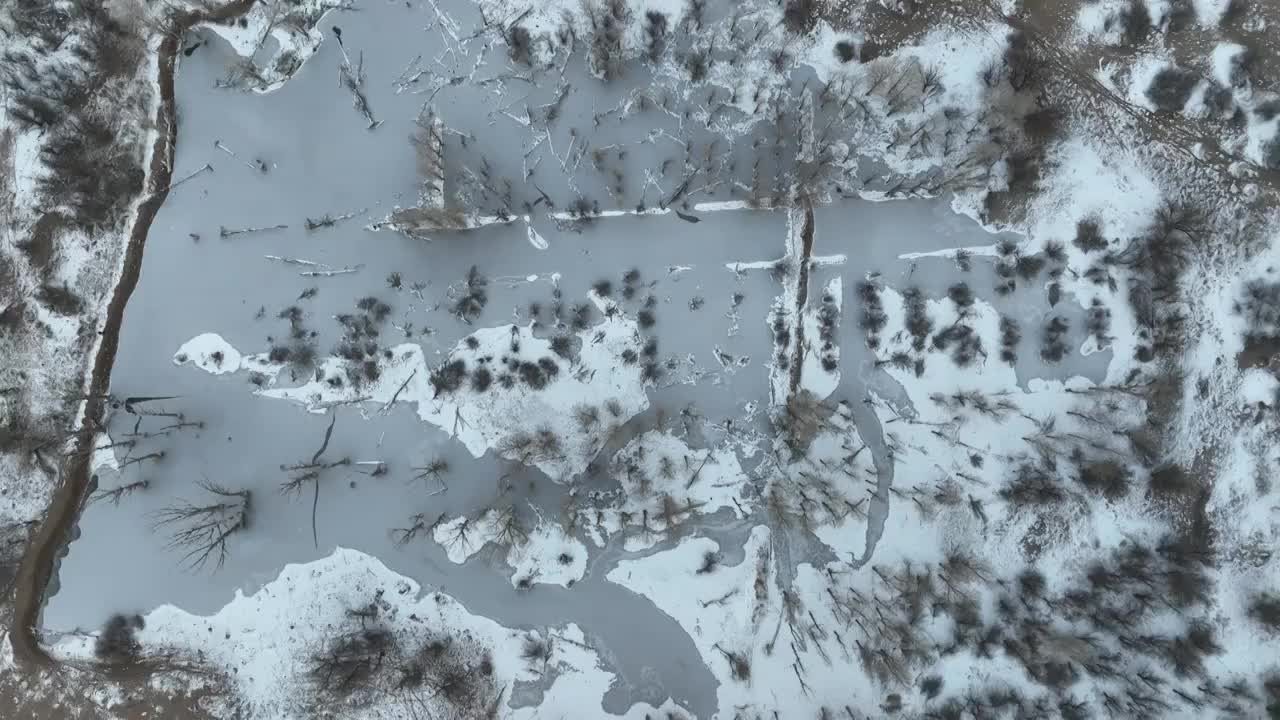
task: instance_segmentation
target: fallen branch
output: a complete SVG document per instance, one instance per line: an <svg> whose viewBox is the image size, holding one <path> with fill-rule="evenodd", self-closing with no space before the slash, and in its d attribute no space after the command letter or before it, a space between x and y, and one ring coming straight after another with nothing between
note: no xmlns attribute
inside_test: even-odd
<svg viewBox="0 0 1280 720"><path fill-rule="evenodd" d="M213 168L211 164L206 163L205 165L189 174L176 182L170 184L165 192L171 191L186 182L204 172L213 172Z"/></svg>
<svg viewBox="0 0 1280 720"><path fill-rule="evenodd" d="M279 224L271 226L242 228L238 229L229 229L224 226L220 226L220 237L227 238L238 235L256 233L285 229L289 228L287 224Z"/></svg>

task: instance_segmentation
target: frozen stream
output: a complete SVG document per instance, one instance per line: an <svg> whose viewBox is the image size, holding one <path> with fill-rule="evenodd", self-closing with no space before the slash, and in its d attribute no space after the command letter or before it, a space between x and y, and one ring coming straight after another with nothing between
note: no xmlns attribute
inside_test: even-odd
<svg viewBox="0 0 1280 720"><path fill-rule="evenodd" d="M424 97L412 89L398 93L394 81L415 54L430 54L438 33L423 33L424 11L376 2L362 11L326 19L340 25L349 48L363 48L370 104L384 125L369 132L333 79L341 55L330 41L279 91L263 96L214 88L230 59L229 49L216 40L183 60L177 86L180 127L175 179L209 163L215 167L173 191L151 229L142 274L122 328L112 387L115 396L179 396L163 405L204 426L142 443L132 455L163 449L165 458L99 474L105 488L147 478L147 491L86 509L43 616L46 629L96 628L113 612L143 612L168 602L196 613L214 612L239 589L251 593L290 563L312 561L343 545L376 556L397 572L453 595L469 609L516 628L578 622L622 681L606 699L606 709L620 711L636 700L658 704L669 695L704 717L715 707L715 682L687 635L649 601L603 579L625 552L614 545L592 551L586 577L570 589L544 585L517 592L503 567L481 556L457 566L431 541L397 548L387 532L413 512L461 514L492 503L508 465L490 455L474 460L457 441L418 421L406 405L384 414L339 408L332 454L389 463L382 478L347 472L326 479L317 509L318 547L312 545L309 502L280 495L281 465L311 457L329 420L287 402L254 396L245 373L212 376L171 362L177 347L197 334L214 331L244 353L264 352L290 328L277 314L295 304L322 354L339 339L335 317L370 295L392 306L383 343L419 342L431 363L477 327L528 322L531 301L551 307L557 286L566 305L583 302L588 288L634 268L656 302L661 356L671 367L636 428L695 404L709 427L767 404L771 341L765 318L780 289L766 271L732 273L725 264L775 259L783 255L784 213L749 210L703 213L697 225L668 215L596 219L582 228L559 227L543 215L511 223L425 241L362 227L417 197L414 157L407 140ZM816 255L846 254L847 263L814 271L811 296L836 274L844 278L841 381L834 398L849 400L877 461L882 493L892 477L874 415L858 401L870 390L905 407L902 389L875 367L857 326L856 282L876 272L891 286L919 285L932 297L942 296L956 274L948 259L899 260L900 254L991 244L997 240L938 200L880 203L849 200L816 210ZM190 573L151 531L151 514L185 496L201 477L254 492L254 521L219 572ZM489 91L451 95L438 106L447 124L473 136L450 160L452 177L479 152L517 178L524 150L515 123L486 116L496 101ZM450 313L450 295L473 265L489 278L489 304L473 328ZM511 477L514 497L554 515L564 491L535 470L523 469ZM1109 352L1046 367L1031 358L1018 366L1019 380L1077 374L1101 378ZM751 525L715 516L695 530L720 541L731 564ZM453 467L447 494L429 496L408 470L433 458L446 458ZM1023 288L993 304L1035 326L1044 290ZM267 254L360 270L332 277L301 277L301 267L267 259ZM633 178L659 161L653 143L620 160ZM977 258L968 279L978 296L990 301L991 262ZM545 190L563 207L589 177L557 185L548 166ZM659 190L636 183L625 201L601 203L607 208L655 201ZM308 232L304 220L363 211L357 218ZM589 91L572 95L583 130L591 129ZM218 229L279 225L289 228L222 238ZM886 505L873 510L868 547L878 538ZM537 194L521 181L516 206ZM244 166L252 158L268 163L265 174ZM717 359L717 350L740 360L726 368ZM120 416L111 430L126 433L132 422ZM734 199L715 190L698 201ZM1081 313L1069 300L1057 312Z"/></svg>

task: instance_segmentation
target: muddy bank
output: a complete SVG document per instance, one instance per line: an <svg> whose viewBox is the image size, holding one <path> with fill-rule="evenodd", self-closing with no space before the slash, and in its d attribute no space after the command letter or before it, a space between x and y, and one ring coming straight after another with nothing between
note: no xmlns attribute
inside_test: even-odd
<svg viewBox="0 0 1280 720"><path fill-rule="evenodd" d="M23 665L49 666L55 663L40 644L38 624L43 601L58 555L71 539L70 534L91 490L91 464L97 431L104 418L123 314L139 278L144 248L153 219L168 196L177 134L177 121L174 97L174 77L181 38L189 29L203 22L239 17L251 8L254 0L238 0L213 11L180 13L172 17L159 48L157 134L148 171L148 193L139 205L125 250L121 271L109 302L87 389L87 397L72 452L61 468L58 486L28 545L16 577L13 613L9 636L16 660Z"/></svg>

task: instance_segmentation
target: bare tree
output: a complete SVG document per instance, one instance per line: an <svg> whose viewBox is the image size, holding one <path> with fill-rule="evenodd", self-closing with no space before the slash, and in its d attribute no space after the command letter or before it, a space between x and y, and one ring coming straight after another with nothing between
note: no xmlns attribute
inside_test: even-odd
<svg viewBox="0 0 1280 720"><path fill-rule="evenodd" d="M216 561L216 570L222 567L229 553L227 542L232 535L248 527L251 495L249 490L231 490L206 479L197 483L198 487L213 496L208 503L198 504L184 501L180 504L162 509L155 514L153 529L169 531L170 537L168 548L172 550L185 550L183 561L192 569L199 569L212 559Z"/></svg>
<svg viewBox="0 0 1280 720"><path fill-rule="evenodd" d="M449 471L450 467L448 461L441 458L434 458L426 466L415 466L411 468L415 472L414 479L425 482L429 481L433 481L439 484L439 488L430 494L438 494L447 491L448 487L443 478Z"/></svg>
<svg viewBox="0 0 1280 720"><path fill-rule="evenodd" d="M318 536L316 526L316 516L321 476L325 471L337 467L351 465L351 458L345 457L336 461L326 461L321 458L328 447L336 421L336 414L333 414L321 445L309 462L281 466L281 470L292 473L291 477L281 485L281 493L288 495L300 493L309 482L313 488L312 526L313 532L313 542L318 549Z"/></svg>
<svg viewBox="0 0 1280 720"><path fill-rule="evenodd" d="M118 505L120 500L136 492L147 489L150 481L146 479L142 479L123 485L108 489L99 488L90 497L90 502L95 502L103 500L107 500L113 505Z"/></svg>
<svg viewBox="0 0 1280 720"><path fill-rule="evenodd" d="M434 531L447 516L442 512L437 515L435 519L430 521L424 513L417 513L411 516L407 527L391 529L391 533L395 540L397 546L403 547L420 536L431 535Z"/></svg>

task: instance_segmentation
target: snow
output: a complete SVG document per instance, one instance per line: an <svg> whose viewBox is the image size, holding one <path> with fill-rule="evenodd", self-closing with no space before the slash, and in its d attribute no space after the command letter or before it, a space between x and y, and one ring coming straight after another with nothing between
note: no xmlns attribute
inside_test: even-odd
<svg viewBox="0 0 1280 720"><path fill-rule="evenodd" d="M225 40L234 52L246 62L256 66L254 72L245 75L243 81L254 92L264 94L278 90L318 49L324 37L317 27L323 17L333 10L346 8L351 1L309 0L295 1L275 0L271 2L255 3L242 18L248 23L243 27L236 23L205 23L201 27ZM272 52L265 56L261 53L263 48L271 48Z"/></svg>
<svg viewBox="0 0 1280 720"><path fill-rule="evenodd" d="M549 246L547 240L539 233L535 230L531 224L527 224L527 234L530 244L534 247L540 250L546 250Z"/></svg>
<svg viewBox="0 0 1280 720"><path fill-rule="evenodd" d="M1120 12L1129 6L1128 0L1100 0L1099 2L1082 3L1076 21L1077 41L1095 41L1110 45L1119 44L1122 36L1122 28L1119 19Z"/></svg>
<svg viewBox="0 0 1280 720"><path fill-rule="evenodd" d="M1211 56L1210 66L1212 70L1212 76L1217 83L1228 88L1236 88L1241 85L1242 78L1238 77L1236 70L1238 58L1248 50L1242 45L1231 42L1220 42L1214 46Z"/></svg>
<svg viewBox="0 0 1280 720"><path fill-rule="evenodd" d="M153 653L171 652L182 658L199 658L222 672L236 690L250 716L270 720L299 717L322 700L313 695L307 661L346 629L374 626L390 630L401 652L415 652L417 645L433 638L450 638L463 649L473 647L492 663L493 686L509 690L516 683L548 683L540 707L504 708L503 718L574 716L593 706L595 716L605 716L598 704L613 680L576 625L527 632L503 627L490 619L472 614L445 593L427 592L413 581L393 573L374 557L339 547L331 555L311 563L286 565L277 577L249 596L238 590L231 601L212 616L196 616L168 604L149 612L136 636L144 648ZM427 694L393 692L399 674L391 658L387 660L390 688L381 690L378 706L351 708L359 718L389 717L424 710L433 714L452 712L449 706ZM92 636L67 636L53 648L64 659L87 659L92 653ZM522 648L527 636L549 641L551 655L541 667L522 660ZM632 707L624 717L639 718L657 709L642 704ZM363 623L350 616L351 611L368 612L371 607L375 615Z"/></svg>
<svg viewBox="0 0 1280 720"><path fill-rule="evenodd" d="M35 203L35 183L43 173L43 167L38 157L41 145L41 136L37 129L16 132L12 149L13 177L14 207L24 207Z"/></svg>
<svg viewBox="0 0 1280 720"><path fill-rule="evenodd" d="M1280 386L1280 382L1273 373L1263 369L1255 368L1245 371L1241 383L1240 392L1241 400L1246 403L1271 405L1275 403L1277 398L1276 391Z"/></svg>
<svg viewBox="0 0 1280 720"><path fill-rule="evenodd" d="M504 560L512 570L511 580L514 587L527 587L534 584L551 584L570 587L584 576L589 552L583 543L566 533L561 525L545 520L538 512L536 525L530 530L523 530L523 520L516 529L504 529L504 523L514 520L514 509L488 509L476 516L461 516L440 523L433 530L433 541L445 548L450 561L461 565L487 547L492 547L495 555L505 551Z"/></svg>
<svg viewBox="0 0 1280 720"><path fill-rule="evenodd" d="M206 372L217 375L233 373L241 370L242 360L240 353L219 335L215 333L205 333L191 339L179 347L173 358L175 365L192 364Z"/></svg>
<svg viewBox="0 0 1280 720"><path fill-rule="evenodd" d="M559 585L563 587L570 587L584 576L587 568L588 552L586 545L566 533L560 524L548 521L539 516L538 522L530 533L526 543L512 547L505 561L513 568L512 583L519 588L523 579L531 583Z"/></svg>
<svg viewBox="0 0 1280 720"><path fill-rule="evenodd" d="M1149 226L1164 198L1162 190L1148 173L1134 151L1101 147L1085 137L1077 135L1055 147L1049 154L1048 164L1051 169L1042 183L1042 191L1031 201L1025 223L1028 245L1024 250L1032 253L1052 241L1063 245L1067 258L1067 269L1061 281L1065 297L1074 297L1081 307L1088 307L1094 298L1100 298L1111 311L1112 359L1106 376L1110 379L1120 378L1128 371L1137 341L1133 316L1128 310L1124 277L1117 277L1117 292L1084 279L1084 274L1097 260L1072 244L1079 222L1087 220L1096 222L1103 237L1111 241L1118 250L1131 238L1138 237Z"/></svg>
<svg viewBox="0 0 1280 720"><path fill-rule="evenodd" d="M1127 100L1134 105L1152 111L1158 110L1147 95L1156 76L1163 70L1176 68L1175 64L1158 56L1144 56L1131 67L1130 72Z"/></svg>
<svg viewBox="0 0 1280 720"><path fill-rule="evenodd" d="M915 58L923 68L940 72L944 92L937 102L940 107L955 107L970 108L979 106L988 93L981 76L984 67L992 63L999 63L1006 48L1007 28L1001 23L991 23L973 31L957 31L949 28L933 30L922 38L917 45L906 47L894 54L899 58L908 57Z"/></svg>
<svg viewBox="0 0 1280 720"><path fill-rule="evenodd" d="M1223 18L1232 6L1234 0L1193 0L1197 18L1201 25L1212 28L1219 26Z"/></svg>
<svg viewBox="0 0 1280 720"><path fill-rule="evenodd" d="M766 708L769 701L777 702L780 691L794 691L790 669L781 661L782 653L772 655L764 650L781 601L774 589L769 528L757 525L744 546L745 560L735 567L717 567L711 572L698 574L706 554L719 552L720 546L710 538L687 538L670 550L639 559L622 561L607 575L608 580L647 597L685 629L695 643L704 662L717 677L718 717L731 718L735 707ZM750 661L753 683L732 679L724 653L739 653ZM847 683L831 683L819 686L840 694L851 689ZM757 574L763 574L764 583L757 582Z"/></svg>
<svg viewBox="0 0 1280 720"><path fill-rule="evenodd" d="M852 412L847 404L841 402L826 419L803 453L793 453L790 461L780 467L770 467L769 482L763 494L770 511L776 515L779 510L804 525L837 556L859 558L865 555L869 500L878 480L870 448L863 440L854 422ZM784 453L783 448L777 447L775 456Z"/></svg>
<svg viewBox="0 0 1280 720"><path fill-rule="evenodd" d="M587 532L597 546L604 546L606 538L622 535L625 550L632 552L646 549L680 532L682 524L693 514L710 515L721 510L731 510L736 517L745 517L747 478L734 451L727 447L694 450L671 430L650 430L633 439L612 457L609 474L621 482L620 492L592 494L593 507L584 518Z"/></svg>
<svg viewBox="0 0 1280 720"><path fill-rule="evenodd" d="M438 394L430 381L432 371L419 344L406 343L391 348L392 359L383 364L379 378L359 387L346 382L338 388L315 376L297 387L275 387L285 366L272 363L265 353L243 357L214 334L204 334L183 345L175 356L197 357L197 366L209 372L251 370L264 374L267 386L256 391L264 397L294 401L314 412L324 412L337 404L372 402L387 405L395 401L416 404L419 418L459 440L475 458L490 450L539 468L551 478L564 480L582 473L614 429L649 406L640 367L618 361L623 350L640 348L639 333L635 321L618 312L610 317L605 311L616 304L593 294L590 298L606 317L599 324L578 332L579 356L569 363L551 351L551 341L536 335L532 326L507 325L479 330L458 343L443 362L463 361L470 370L485 366L493 367L494 384L485 391L478 391L469 384L453 392ZM534 390L518 383L507 389L497 382L504 371L495 360L509 356L528 362L550 359L559 369L542 390ZM343 376L343 360L330 356L318 365L324 377ZM581 428L576 411L595 407L601 421L589 428ZM551 437L558 447L543 447L533 440ZM224 362L219 366L211 353L222 350ZM542 418L540 425L528 428L527 418Z"/></svg>

